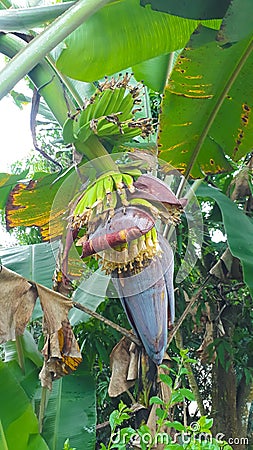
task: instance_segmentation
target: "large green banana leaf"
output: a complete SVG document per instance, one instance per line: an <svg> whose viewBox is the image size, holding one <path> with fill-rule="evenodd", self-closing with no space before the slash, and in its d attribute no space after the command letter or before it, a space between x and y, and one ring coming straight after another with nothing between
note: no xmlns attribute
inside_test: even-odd
<svg viewBox="0 0 253 450"><path fill-rule="evenodd" d="M98 270L90 274L89 278L82 281L72 296L72 300L79 303L88 308L92 310L96 310L100 303L103 302L106 296L107 289L110 281L110 277L106 275L102 272L101 267ZM80 322L85 322L89 320L90 316L84 312L75 308L72 308L69 314L70 322L72 326Z"/></svg>
<svg viewBox="0 0 253 450"><path fill-rule="evenodd" d="M0 258L1 262L4 266L17 273L29 280L39 283L50 288L52 287L52 278L55 268L56 258L59 246L58 240L51 243L45 243L21 246L6 248L0 248Z"/></svg>
<svg viewBox="0 0 253 450"><path fill-rule="evenodd" d="M49 450L43 438L39 435L38 422L29 399L17 380L6 364L0 361L0 396L1 400L0 405L0 446L1 450L30 450L34 449L34 440L36 443L36 450Z"/></svg>
<svg viewBox="0 0 253 450"><path fill-rule="evenodd" d="M178 17L159 12L152 11L149 7L141 7L138 0L123 0L119 2L113 2L98 11L65 39L65 47L62 51L57 61L57 67L64 73L71 77L84 81L91 81L101 79L105 74L109 75L132 66L141 62L184 47L190 36L198 25L198 21ZM213 21L213 26L218 26L217 22Z"/></svg>
<svg viewBox="0 0 253 450"><path fill-rule="evenodd" d="M70 446L78 449L93 450L95 445L96 404L95 403L95 388L94 379L91 374L85 371L85 363L83 366L79 366L77 372L54 382L52 392L50 395L43 424L43 435L51 450L62 450L65 440L69 437Z"/></svg>
<svg viewBox="0 0 253 450"><path fill-rule="evenodd" d="M227 157L237 161L251 149L252 143L253 124L251 118L251 110L253 106L253 80L250 75L253 71L253 41L251 36L228 48L220 48L213 39L213 30L203 28L200 32L196 33L178 59L165 90L160 119L159 148L159 156L187 175L191 173L192 177L201 177L207 173L215 173L232 169Z"/></svg>
<svg viewBox="0 0 253 450"><path fill-rule="evenodd" d="M239 258L242 264L244 280L248 287L251 295L253 298L253 237L253 222L238 208L236 204L231 201L227 196L217 189L207 185L203 185L198 188L196 193L198 197L212 198L218 205L221 211L224 225L229 247L233 256Z"/></svg>

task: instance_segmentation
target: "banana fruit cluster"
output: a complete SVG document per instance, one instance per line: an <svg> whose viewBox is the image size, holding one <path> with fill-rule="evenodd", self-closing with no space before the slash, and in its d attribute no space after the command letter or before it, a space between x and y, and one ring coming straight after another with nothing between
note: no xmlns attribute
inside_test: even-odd
<svg viewBox="0 0 253 450"><path fill-rule="evenodd" d="M135 193L134 178L130 174L122 173L108 173L102 176L89 186L78 200L72 214L71 230L84 230L84 235L76 243L76 245L83 245L93 234L100 224L112 219L116 210L130 206L135 206L143 208L147 211L151 211L153 217L159 218L159 211L148 201L141 199L131 199L131 194ZM130 270L136 273L143 269L146 263L156 256L160 255L161 251L156 231L154 226L152 229L140 237L113 248L106 249L101 253L95 253L94 257L99 260L102 260L102 268L108 274L116 269L120 273L124 271Z"/></svg>
<svg viewBox="0 0 253 450"><path fill-rule="evenodd" d="M130 174L116 173L108 173L99 178L88 187L78 200L72 215L71 229L76 229L85 228L88 233L92 233L99 221L103 221L113 216L115 210L118 204L125 206L128 206L127 191L132 194L135 190L134 185L134 179Z"/></svg>
<svg viewBox="0 0 253 450"><path fill-rule="evenodd" d="M123 77L119 76L117 80L113 78L99 85L93 96L85 103L82 110L78 110L75 114L70 116L66 121L63 128L63 136L65 144L75 143L78 150L78 143L84 143L93 134L108 141L113 141L126 142L137 136L145 138L154 132L151 118L139 118L135 119L135 113L141 110L138 106L142 101L140 97L144 85L138 84L132 87L129 83L132 76L127 74Z"/></svg>

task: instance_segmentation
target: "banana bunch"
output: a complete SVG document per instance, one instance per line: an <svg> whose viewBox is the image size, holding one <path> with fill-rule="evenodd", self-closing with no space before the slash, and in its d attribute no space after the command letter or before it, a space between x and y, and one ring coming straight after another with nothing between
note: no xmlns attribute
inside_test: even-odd
<svg viewBox="0 0 253 450"><path fill-rule="evenodd" d="M146 118L135 119L134 114L141 109L136 107L143 101L139 97L144 86L139 84L133 87L129 83L131 75L126 74L123 78L119 76L117 80L113 78L99 85L97 90L94 94L85 104L82 110L78 110L75 114L70 116L66 121L63 128L63 136L65 144L76 143L83 143L94 133L99 137L109 141L111 140L115 141L126 142L137 136L147 137L154 132L152 123L152 119Z"/></svg>
<svg viewBox="0 0 253 450"><path fill-rule="evenodd" d="M127 206L129 202L127 198L129 193L133 193L135 189L134 186L134 179L130 174L117 172L119 173L108 173L100 177L94 182L89 185L85 191L77 201L72 214L72 220L71 229L76 229L85 228L89 234L94 230L100 221L105 220L109 217L112 217L117 206Z"/></svg>

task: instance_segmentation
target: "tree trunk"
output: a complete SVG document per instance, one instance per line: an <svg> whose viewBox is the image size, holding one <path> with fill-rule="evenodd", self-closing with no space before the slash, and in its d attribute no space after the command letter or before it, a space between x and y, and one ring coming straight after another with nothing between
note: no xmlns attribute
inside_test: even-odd
<svg viewBox="0 0 253 450"><path fill-rule="evenodd" d="M251 392L250 385L247 385L244 377L238 385L234 366L233 355L225 351L223 366L219 360L214 364L212 377L213 381L212 398L212 416L214 419L213 433L214 437L219 433L224 434L224 438L234 449L234 444L237 450L245 450L247 447L247 431L248 415L247 402ZM226 306L221 317L225 332L224 340L231 341L231 349L232 347L232 338L236 324L238 315L238 307L232 306Z"/></svg>

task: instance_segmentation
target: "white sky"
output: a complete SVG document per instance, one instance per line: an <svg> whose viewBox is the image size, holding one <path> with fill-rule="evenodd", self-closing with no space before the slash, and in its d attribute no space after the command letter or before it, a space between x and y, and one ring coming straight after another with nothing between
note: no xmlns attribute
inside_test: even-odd
<svg viewBox="0 0 253 450"><path fill-rule="evenodd" d="M28 154L33 147L29 124L30 105L27 105L21 110L15 105L11 97L12 96L7 96L0 101L0 122L1 126L0 139L0 172L10 172L10 165L16 161L21 159ZM20 91L24 91L24 81L15 86L15 90ZM2 70L5 64L3 56L0 59L0 70Z"/></svg>
<svg viewBox="0 0 253 450"><path fill-rule="evenodd" d="M0 173L5 172L10 173L10 166L18 160L22 160L26 156L27 156L33 147L29 125L30 115L30 105L26 105L21 111L15 104L10 96L5 96L0 102ZM16 243L15 237L5 232L0 223L0 245L9 246ZM24 82L20 82L14 89L20 92L25 90L26 86L24 86ZM0 57L0 70L2 70L5 64L2 54Z"/></svg>

